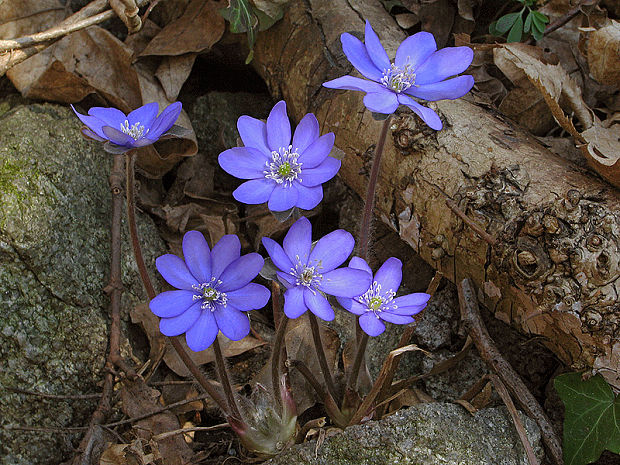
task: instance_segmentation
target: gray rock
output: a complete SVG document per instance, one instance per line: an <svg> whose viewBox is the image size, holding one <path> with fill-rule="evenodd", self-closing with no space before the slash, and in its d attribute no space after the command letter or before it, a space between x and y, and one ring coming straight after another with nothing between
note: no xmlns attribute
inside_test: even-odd
<svg viewBox="0 0 620 465"><path fill-rule="evenodd" d="M48 400L11 392L10 387L52 394L77 394L98 392L107 347L108 331L107 327L108 299L102 290L107 283L109 271L109 249L110 197L107 179L112 159L97 143L84 140L79 131L80 123L71 110L63 106L31 104L0 111L0 309L0 463L5 465L56 464L72 454L72 444L79 436L60 433L21 432L8 430L9 426L57 427L86 425L97 402L81 400ZM123 241L123 316L126 320L130 306L146 299L128 241ZM164 252L164 246L151 220L141 215L139 225L147 265L154 271L154 258Z"/></svg>
<svg viewBox="0 0 620 465"><path fill-rule="evenodd" d="M424 404L400 411L384 420L348 428L342 433L327 439L317 448L316 441L294 446L265 464L271 465L464 465L528 465L526 455L506 408L491 408L482 410L473 416L460 406L452 404L432 403ZM529 440L540 460L543 454L539 429L533 421L521 414Z"/></svg>

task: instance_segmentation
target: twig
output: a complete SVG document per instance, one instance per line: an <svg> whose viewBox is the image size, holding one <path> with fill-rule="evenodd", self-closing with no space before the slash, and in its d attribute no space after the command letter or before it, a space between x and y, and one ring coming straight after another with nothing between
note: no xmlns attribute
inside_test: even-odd
<svg viewBox="0 0 620 465"><path fill-rule="evenodd" d="M547 27L543 33L545 36L553 32L566 24L570 21L581 12L581 8L585 6L594 6L599 3L599 0L582 0L581 2L562 16L558 18L554 21ZM534 44L534 41L530 42Z"/></svg>
<svg viewBox="0 0 620 465"><path fill-rule="evenodd" d="M69 434L82 431L90 429L88 427L55 427L57 428L49 427L40 427L18 426L13 426L9 425L5 427L8 430L23 431L43 433L61 433Z"/></svg>
<svg viewBox="0 0 620 465"><path fill-rule="evenodd" d="M202 427L190 427L176 430L172 431L168 431L154 436L151 439L155 441L159 441L166 438L180 434L184 434L189 432L204 431L212 431L221 429L229 427L229 423L223 423L217 425Z"/></svg>
<svg viewBox="0 0 620 465"><path fill-rule="evenodd" d="M444 201L448 207L452 211L468 226L482 238L486 242L492 246L496 246L498 240L488 233L479 225L465 214L457 205L452 199L449 198Z"/></svg>
<svg viewBox="0 0 620 465"><path fill-rule="evenodd" d="M473 286L469 279L464 279L458 287L459 300L461 312L461 319L474 342L482 359L487 363L499 377L524 411L535 420L541 430L543 441L552 461L557 465L563 465L562 449L559 441L547 417L539 404L527 388L519 376L501 354L494 344L481 318L478 303Z"/></svg>
<svg viewBox="0 0 620 465"><path fill-rule="evenodd" d="M101 393L86 394L80 395L57 395L38 392L25 390L16 388L10 388L10 387L6 390L17 393L22 394L40 397L50 399L56 399L63 400L61 399L80 400L95 399L101 397Z"/></svg>

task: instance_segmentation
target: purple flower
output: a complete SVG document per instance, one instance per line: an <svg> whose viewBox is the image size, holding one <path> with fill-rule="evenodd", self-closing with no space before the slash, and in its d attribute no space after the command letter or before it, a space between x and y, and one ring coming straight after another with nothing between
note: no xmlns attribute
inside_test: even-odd
<svg viewBox="0 0 620 465"><path fill-rule="evenodd" d="M229 149L219 155L219 164L228 173L238 178L249 180L238 187L233 193L234 199L247 204L259 204L267 202L271 211L286 211L295 206L307 210L314 208L323 199L323 190L321 184L334 177L342 164L339 160L328 156L333 147L335 136L331 132L320 137L318 121L313 114L306 114L297 127L291 141L291 128L284 101L280 101L272 109L266 123L248 116L240 116L237 125L240 136L245 146Z"/></svg>
<svg viewBox="0 0 620 465"><path fill-rule="evenodd" d="M358 295L368 289L372 276L369 272L346 267L337 269L348 257L354 248L354 237L344 230L336 230L322 238L312 247L312 228L308 218L302 217L292 225L284 239L282 247L270 238L263 238L262 242L274 264L280 270L277 275L286 287L284 309L285 314L290 318L294 319L305 313L307 309L323 320L330 321L334 319L334 311L322 293L340 297L352 297Z"/></svg>
<svg viewBox="0 0 620 465"><path fill-rule="evenodd" d="M405 39L398 47L394 62L392 63L369 22L366 20L365 35L365 44L347 32L341 35L343 51L353 66L370 81L347 75L324 83L325 87L366 92L364 103L369 110L376 113L392 114L400 104L406 105L434 130L441 130L442 122L434 111L417 103L412 97L431 101L460 98L468 92L474 84L473 76L467 75L446 79L467 70L473 58L473 51L467 47L450 47L438 50L433 35L427 32L419 32Z"/></svg>
<svg viewBox="0 0 620 465"><path fill-rule="evenodd" d="M243 312L264 307L270 298L270 292L266 287L251 282L261 270L265 260L255 252L240 257L240 243L237 235L225 235L215 245L211 251L203 235L197 231L189 231L184 235L183 242L184 260L172 254L161 255L156 261L156 267L165 280L179 290L163 292L150 301L150 310L161 318L160 329L165 336L175 336L186 333L186 340L190 349L196 352L206 349L213 343L219 331L232 340L241 340L251 331L248 316Z"/></svg>
<svg viewBox="0 0 620 465"><path fill-rule="evenodd" d="M81 121L87 127L82 129L83 135L100 142L106 142L105 149L112 153L122 153L132 149L152 144L167 134L173 127L180 114L182 107L181 102L175 102L167 107L157 116L159 106L157 102L151 102L133 111L127 115L115 108L94 107L90 108L87 115L82 115L71 105L73 110ZM181 135L175 132L169 135Z"/></svg>
<svg viewBox="0 0 620 465"><path fill-rule="evenodd" d="M378 270L371 285L364 291L352 299L338 298L339 303L347 310L359 316L359 323L362 329L370 336L378 336L386 330L383 321L398 324L406 324L414 322L413 316L426 307L431 295L424 293L414 293L394 298L402 280L402 263L398 258L390 257ZM348 265L352 268L359 269L371 274L371 270L366 262L358 257L353 257Z"/></svg>

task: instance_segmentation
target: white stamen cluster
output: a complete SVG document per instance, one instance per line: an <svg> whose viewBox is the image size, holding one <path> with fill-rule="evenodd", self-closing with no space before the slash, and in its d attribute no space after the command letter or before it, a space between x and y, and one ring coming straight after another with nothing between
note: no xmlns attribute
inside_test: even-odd
<svg viewBox="0 0 620 465"><path fill-rule="evenodd" d="M299 156L297 149L293 150L292 144L287 147L280 147L278 151L272 151L272 160L265 162L266 168L263 172L266 179L271 179L280 184L284 184L284 187L290 187L293 181L297 179L301 173L301 169L302 163L298 163L297 160Z"/></svg>
<svg viewBox="0 0 620 465"><path fill-rule="evenodd" d="M210 282L197 285L192 285L192 288L199 293L195 294L192 299L195 301L200 300L204 301L200 307L204 310L214 311L216 308L216 304L226 306L227 300L227 295L224 293L217 290L216 287L223 283L222 281L211 278Z"/></svg>
<svg viewBox="0 0 620 465"><path fill-rule="evenodd" d="M368 312L372 311L379 319L379 314L383 311L397 310L398 306L392 302L396 294L392 289L382 293L382 286L376 281L374 281L366 293L355 299L366 306Z"/></svg>
<svg viewBox="0 0 620 465"><path fill-rule="evenodd" d="M138 122L134 123L130 128L128 120L125 120L120 126L120 130L131 137L135 140L137 140L148 134L149 130L148 128L145 133L145 127Z"/></svg>
<svg viewBox="0 0 620 465"><path fill-rule="evenodd" d="M291 268L289 274L295 278L296 285L305 287L314 293L316 293L316 289L324 277L319 272L321 267L320 264L310 267L302 264L299 256L297 254L296 258L297 262L295 267Z"/></svg>
<svg viewBox="0 0 620 465"><path fill-rule="evenodd" d="M390 68L383 71L383 76L380 83L397 93L402 93L414 84L415 82L416 75L411 68L411 66L408 62L404 67L400 68L393 64L391 64Z"/></svg>

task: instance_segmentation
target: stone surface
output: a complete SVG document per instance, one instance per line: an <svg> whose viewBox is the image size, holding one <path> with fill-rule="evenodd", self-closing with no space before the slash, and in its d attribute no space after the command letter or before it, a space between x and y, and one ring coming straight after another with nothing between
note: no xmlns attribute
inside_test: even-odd
<svg viewBox="0 0 620 465"><path fill-rule="evenodd" d="M61 427L86 424L96 402L83 400L48 400L11 392L10 387L52 394L74 394L98 392L107 345L107 318L108 300L102 289L107 284L109 269L109 248L110 198L107 178L113 158L102 150L100 144L84 140L79 131L80 123L70 109L56 105L32 105L0 106L0 309L0 463L7 465L55 464L71 455L74 435L8 431L7 426ZM145 298L129 245L126 240L123 245L123 318L126 319L130 306ZM164 252L164 246L151 220L141 215L138 225L142 239L147 266L154 270L154 258Z"/></svg>
<svg viewBox="0 0 620 465"><path fill-rule="evenodd" d="M343 433L329 438L318 447L315 441L295 446L265 464L272 465L455 465L471 464L482 465L528 465L527 459L507 410L503 408L491 408L482 410L473 416L460 406L452 404L430 403L403 410L384 420L347 428ZM539 460L543 455L539 429L533 421L521 415L529 439Z"/></svg>

